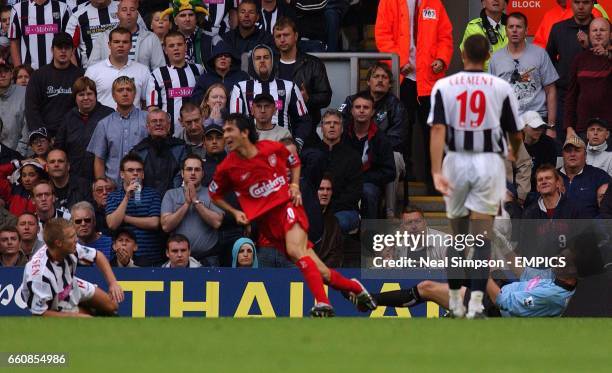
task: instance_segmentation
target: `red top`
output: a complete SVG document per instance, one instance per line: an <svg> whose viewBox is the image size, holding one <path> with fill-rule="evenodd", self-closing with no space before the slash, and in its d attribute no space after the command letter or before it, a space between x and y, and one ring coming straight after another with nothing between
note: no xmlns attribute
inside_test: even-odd
<svg viewBox="0 0 612 373"><path fill-rule="evenodd" d="M589 51L583 51L575 57L570 73L570 81L566 96L565 109L563 121L564 128L572 127L578 132L587 131L588 121L592 118L600 118L608 121L612 121L612 107L609 103L609 93L612 86L612 64L607 56L598 56Z"/></svg>
<svg viewBox="0 0 612 373"><path fill-rule="evenodd" d="M231 152L217 167L209 188L211 198L215 200L221 199L227 192L234 191L244 212L249 220L253 220L280 205L287 202L290 198L289 189L288 168L300 167L300 160L292 155L282 143L266 140L256 142L257 154L249 159L243 158L235 152Z"/></svg>

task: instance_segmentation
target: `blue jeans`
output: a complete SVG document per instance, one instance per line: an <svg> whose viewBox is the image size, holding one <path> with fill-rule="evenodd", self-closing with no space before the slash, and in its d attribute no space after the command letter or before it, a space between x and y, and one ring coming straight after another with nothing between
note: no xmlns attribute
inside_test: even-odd
<svg viewBox="0 0 612 373"><path fill-rule="evenodd" d="M324 11L325 21L326 19L328 37L327 42L327 52L336 52L340 51L338 43L341 27L342 20L348 8L348 1L344 0L330 0Z"/></svg>
<svg viewBox="0 0 612 373"><path fill-rule="evenodd" d="M381 188L375 184L369 183L364 183L361 204L362 216L366 219L377 219L378 215L378 209L380 201L381 193Z"/></svg>
<svg viewBox="0 0 612 373"><path fill-rule="evenodd" d="M358 228L360 223L359 214L356 210L345 210L341 211L338 211L334 214L338 221L341 230L343 234L347 234L352 231Z"/></svg>
<svg viewBox="0 0 612 373"><path fill-rule="evenodd" d="M295 268L295 264L292 263L286 256L280 253L277 249L270 247L257 247L257 256L259 267L264 268Z"/></svg>

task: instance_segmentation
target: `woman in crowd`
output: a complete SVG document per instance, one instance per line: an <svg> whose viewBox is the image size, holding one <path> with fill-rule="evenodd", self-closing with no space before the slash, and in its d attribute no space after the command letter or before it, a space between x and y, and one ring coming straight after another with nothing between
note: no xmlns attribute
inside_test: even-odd
<svg viewBox="0 0 612 373"><path fill-rule="evenodd" d="M32 69L30 65L19 65L13 69L13 80L16 85L22 86L26 87L34 70Z"/></svg>
<svg viewBox="0 0 612 373"><path fill-rule="evenodd" d="M72 89L72 94L75 100L76 106L69 111L65 116L55 138L55 146L65 151L71 166L71 174L80 176L90 181L94 181L93 167L94 155L86 150L96 127L99 121L112 113L113 109L103 105L97 101L97 92L95 82L87 77L80 77L74 83Z"/></svg>
<svg viewBox="0 0 612 373"><path fill-rule="evenodd" d="M223 117L227 111L228 94L222 83L215 83L209 87L205 94L200 107L201 107L204 120L204 126L212 124L223 125Z"/></svg>
<svg viewBox="0 0 612 373"><path fill-rule="evenodd" d="M232 268L258 268L258 262L256 252L255 244L251 239L247 238L240 238L234 243L232 253Z"/></svg>
<svg viewBox="0 0 612 373"><path fill-rule="evenodd" d="M0 196L5 203L8 204L8 209L11 214L18 216L25 212L34 212L35 208L32 199L32 189L40 180L47 179L48 177L42 166L37 162L33 160L26 160L21 162L21 167L13 174L17 179L17 184L10 185L7 177L12 171L13 167L12 163L3 165L0 169Z"/></svg>

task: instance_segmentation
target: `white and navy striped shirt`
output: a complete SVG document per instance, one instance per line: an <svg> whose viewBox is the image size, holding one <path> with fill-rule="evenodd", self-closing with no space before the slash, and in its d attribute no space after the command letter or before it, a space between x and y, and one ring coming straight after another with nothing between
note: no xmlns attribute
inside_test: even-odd
<svg viewBox="0 0 612 373"><path fill-rule="evenodd" d="M131 36L131 49L130 49L128 57L130 61L136 61L136 49L138 38L140 28L137 25L137 29Z"/></svg>
<svg viewBox="0 0 612 373"><path fill-rule="evenodd" d="M46 245L39 249L25 266L21 294L29 309L33 314L41 315L48 310L59 311L66 309L74 309L75 300L70 298L75 296L75 287L81 286L80 281L75 275L77 264L80 261L87 263L95 262L97 250L77 244L75 253L69 255L60 262L53 261L48 255L48 249Z"/></svg>
<svg viewBox="0 0 612 373"><path fill-rule="evenodd" d="M147 87L147 96L146 101L147 107L156 106L167 112L171 116L173 123L173 137L180 137L182 134L182 127L179 121L180 111L183 102L183 98L190 98L198 78L203 72L203 67L198 64L186 64L183 68L178 68L171 66L165 66L155 69L151 74Z"/></svg>
<svg viewBox="0 0 612 373"><path fill-rule="evenodd" d="M254 97L262 92L270 94L275 99L277 111L272 118L272 123L285 128L289 129L295 139L302 145L304 140L309 136L311 124L307 109L300 90L298 86L290 81L279 79L275 79L267 82L261 82L257 80L249 80L239 82L233 87L230 100L230 113L242 113L252 116L252 105Z"/></svg>
<svg viewBox="0 0 612 373"><path fill-rule="evenodd" d="M53 0L48 0L41 5L36 4L33 0L25 0L12 6L11 18L11 22L9 30L9 39L20 39L21 60L23 64L30 64L32 68L37 69L46 64L52 62L52 55L51 48L54 34L65 30L71 13L66 4Z"/></svg>
<svg viewBox="0 0 612 373"><path fill-rule="evenodd" d="M108 7L102 8L96 8L89 2L79 5L70 18L66 27L66 31L73 37L74 43L78 48L77 53L83 68L88 68L88 60L92 52L95 39L104 32L116 28L119 24L119 20L117 16L119 1L112 0ZM147 29L147 25L139 14L137 23L140 28Z"/></svg>
<svg viewBox="0 0 612 373"><path fill-rule="evenodd" d="M203 2L208 4L209 16L208 15L203 29L210 35L217 35L221 36L225 33L230 30L229 21L229 13L231 9L236 9L239 4L240 0L206 0Z"/></svg>
<svg viewBox="0 0 612 373"><path fill-rule="evenodd" d="M114 29L119 23L117 15L118 5L118 1L112 1L108 7L101 8L97 8L90 4L78 8L76 12L71 17L65 30L73 37L75 45L78 45L78 50L82 65L87 66L87 61L92 52L94 40L103 32Z"/></svg>
<svg viewBox="0 0 612 373"><path fill-rule="evenodd" d="M79 8L88 4L89 4L89 0L57 0L59 1L67 4L69 8L72 12L74 12Z"/></svg>
<svg viewBox="0 0 612 373"><path fill-rule="evenodd" d="M521 131L524 126L518 114L518 102L509 83L502 79L486 73L478 72L464 71L439 80L433 87L431 95L431 109L428 120L428 125L441 124L446 125L446 145L448 151L469 152L487 152L507 154L507 143L506 134Z"/></svg>

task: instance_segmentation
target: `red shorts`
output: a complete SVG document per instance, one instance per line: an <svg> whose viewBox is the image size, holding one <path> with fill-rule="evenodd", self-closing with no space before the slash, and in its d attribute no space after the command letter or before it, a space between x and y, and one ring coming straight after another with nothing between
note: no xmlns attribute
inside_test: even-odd
<svg viewBox="0 0 612 373"><path fill-rule="evenodd" d="M286 255L286 245L285 238L286 234L295 224L299 224L307 235L309 224L308 219L303 206L294 206L293 201L288 201L284 204L279 205L257 219L257 226L259 231L258 246L265 247L273 247ZM308 248L315 246L308 240Z"/></svg>

